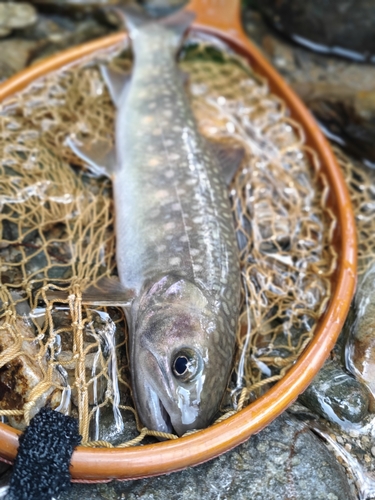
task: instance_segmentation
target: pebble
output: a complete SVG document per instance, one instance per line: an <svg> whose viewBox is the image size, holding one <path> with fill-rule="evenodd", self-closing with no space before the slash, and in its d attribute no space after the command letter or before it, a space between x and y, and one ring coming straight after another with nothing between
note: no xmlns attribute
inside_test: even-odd
<svg viewBox="0 0 375 500"><path fill-rule="evenodd" d="M319 372L305 392L299 397L299 401L310 409L332 422L345 424L347 422L358 423L368 414L369 400L369 395L367 389L363 385L348 374L334 361L328 361Z"/></svg>
<svg viewBox="0 0 375 500"><path fill-rule="evenodd" d="M15 3L11 2L0 2L0 36L7 36L13 29L18 28L18 29L27 27L35 23L37 19L37 13L34 7L28 3L19 2Z"/></svg>
<svg viewBox="0 0 375 500"><path fill-rule="evenodd" d="M264 430L233 450L207 463L172 474L154 478L141 479L137 481L113 482L106 485L100 484L94 485L74 484L70 491L61 495L60 500L81 500L85 499L96 500L116 500L123 498L142 500L162 500L175 498L179 500L203 499L208 500L265 500L295 499L312 500L354 500L342 466L338 464L334 456L318 438L302 423L285 413Z"/></svg>
<svg viewBox="0 0 375 500"><path fill-rule="evenodd" d="M25 67L29 62L33 53L38 48L38 42L31 40L27 40L20 38L15 37L0 41L0 81L4 80Z"/></svg>

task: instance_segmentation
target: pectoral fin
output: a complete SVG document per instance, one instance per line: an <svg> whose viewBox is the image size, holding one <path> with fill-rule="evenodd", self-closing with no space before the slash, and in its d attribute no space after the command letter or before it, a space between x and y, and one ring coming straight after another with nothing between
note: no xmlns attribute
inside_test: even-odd
<svg viewBox="0 0 375 500"><path fill-rule="evenodd" d="M97 140L94 142L81 143L79 144L69 137L66 141L66 143L74 153L86 163L89 170L96 176L105 176L110 177L115 171L117 167L116 154L114 147L109 142L101 140Z"/></svg>
<svg viewBox="0 0 375 500"><path fill-rule="evenodd" d="M82 291L82 303L87 304L101 306L113 306L128 307L131 303L134 297L134 291L125 288L116 277L103 277L96 282L95 284L91 285ZM66 300L67 294L61 291L50 290L46 293L48 300L57 300L62 299Z"/></svg>

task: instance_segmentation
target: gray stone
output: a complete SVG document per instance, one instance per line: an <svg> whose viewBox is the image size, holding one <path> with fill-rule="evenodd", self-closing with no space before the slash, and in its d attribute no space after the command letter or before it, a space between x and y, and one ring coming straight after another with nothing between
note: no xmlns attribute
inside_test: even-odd
<svg viewBox="0 0 375 500"><path fill-rule="evenodd" d="M31 4L26 3L0 2L0 29L5 30L11 30L15 28L23 28L31 25L35 23L37 19L37 14L35 9Z"/></svg>
<svg viewBox="0 0 375 500"><path fill-rule="evenodd" d="M348 421L353 423L357 423L364 419L368 413L369 401L369 394L365 386L345 372L339 365L332 361L328 361L319 372L305 392L299 397L299 401L309 408L330 421L344 424Z"/></svg>
<svg viewBox="0 0 375 500"><path fill-rule="evenodd" d="M222 456L205 464L166 476L126 482L113 482L109 484L88 485L74 484L70 491L60 496L60 500L97 500L101 499L112 500L125 498L129 500L187 500L204 498L206 500L222 499L231 500L278 500L282 499L305 500L354 500L342 467L326 447L307 427L290 416L284 414L262 431L242 445Z"/></svg>
<svg viewBox="0 0 375 500"><path fill-rule="evenodd" d="M345 357L348 369L360 380L365 383L372 395L371 404L371 410L375 409L375 323L375 303L374 299L375 279L375 265L371 264L359 281L356 294L354 300L354 308L346 326L347 330L347 337Z"/></svg>
<svg viewBox="0 0 375 500"><path fill-rule="evenodd" d="M33 52L38 46L38 42L29 40L25 40L21 38L12 38L0 41L0 81L8 78L28 65Z"/></svg>

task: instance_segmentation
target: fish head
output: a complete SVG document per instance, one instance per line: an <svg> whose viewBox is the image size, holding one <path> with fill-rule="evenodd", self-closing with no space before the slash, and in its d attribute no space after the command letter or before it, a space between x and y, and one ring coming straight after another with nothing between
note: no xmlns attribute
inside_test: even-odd
<svg viewBox="0 0 375 500"><path fill-rule="evenodd" d="M220 330L218 314L203 291L190 281L167 275L153 285L141 298L138 305L138 312L131 338L131 365L133 394L138 414L142 422L150 429L169 433L174 432L180 435L191 429L200 429L208 426L217 412L227 382L232 360L234 341L227 346L222 341L225 336Z"/></svg>

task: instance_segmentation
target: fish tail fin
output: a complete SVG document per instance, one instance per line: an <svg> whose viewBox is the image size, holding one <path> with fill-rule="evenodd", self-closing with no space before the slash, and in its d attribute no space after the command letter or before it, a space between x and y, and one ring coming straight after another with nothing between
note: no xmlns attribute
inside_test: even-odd
<svg viewBox="0 0 375 500"><path fill-rule="evenodd" d="M179 45L185 33L193 22L195 15L193 12L183 10L183 9L176 11L166 17L158 18L151 16L145 9L140 6L135 4L114 7L113 10L118 13L121 18L128 29L132 38L139 30L139 29L152 23L159 24L175 34L177 38L177 44Z"/></svg>

